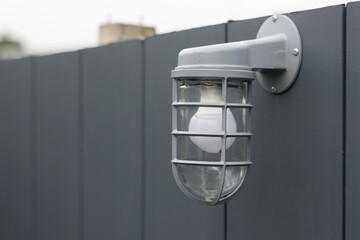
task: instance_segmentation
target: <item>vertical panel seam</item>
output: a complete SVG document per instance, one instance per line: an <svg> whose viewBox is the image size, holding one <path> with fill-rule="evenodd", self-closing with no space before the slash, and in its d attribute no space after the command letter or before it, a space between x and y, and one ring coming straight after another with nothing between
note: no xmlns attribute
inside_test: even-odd
<svg viewBox="0 0 360 240"><path fill-rule="evenodd" d="M85 149L85 145L84 126L85 128L84 119L84 106L85 102L84 97L84 79L83 68L84 70L83 62L84 64L83 57L84 57L83 50L78 51L78 70L79 68L78 77L78 106L79 110L78 115L78 132L79 154L78 158L79 160L78 164L79 170L78 168L79 180L78 178L79 184L79 200L78 205L79 209L78 212L79 216L78 223L79 224L78 231L78 235L80 240L84 240L84 208L85 204L84 193L84 171Z"/></svg>
<svg viewBox="0 0 360 240"><path fill-rule="evenodd" d="M346 238L346 136L347 136L346 132L347 110L346 112L347 106L346 108L347 102L346 89L347 83L346 85L347 75L346 73L347 69L347 57L346 53L347 49L347 28L346 30L347 24L347 9L346 5L343 9L343 18L342 35L343 47L342 51L343 69L343 123L342 131L343 133L343 143L342 141L343 147L342 145L343 151L343 160L342 164L343 164L342 168L343 166L342 192L342 203L343 201L342 210L343 214L342 215L342 236L343 240L347 239Z"/></svg>
<svg viewBox="0 0 360 240"><path fill-rule="evenodd" d="M36 74L36 60L33 56L30 60L30 74L31 72L30 81L30 90L31 122L31 150L32 172L32 183L33 187L32 194L32 227L33 231L32 236L33 240L37 240L37 160L36 162L37 154L37 139L36 135L37 129L36 125L37 123L37 111L36 96L37 92L36 87L37 87Z"/></svg>
<svg viewBox="0 0 360 240"><path fill-rule="evenodd" d="M227 210L227 204L225 201L224 206L224 231L223 229L224 233L224 240L227 240L227 212L228 208ZM228 30L230 21L229 20L226 24L225 22L225 35L224 42L227 43L228 43L229 39L229 28Z"/></svg>
<svg viewBox="0 0 360 240"><path fill-rule="evenodd" d="M145 39L141 40L141 108L140 106L141 112L141 192L140 201L141 207L140 205L141 211L140 215L141 219L140 221L141 235L141 240L145 240L145 169L146 165L145 160L145 109Z"/></svg>

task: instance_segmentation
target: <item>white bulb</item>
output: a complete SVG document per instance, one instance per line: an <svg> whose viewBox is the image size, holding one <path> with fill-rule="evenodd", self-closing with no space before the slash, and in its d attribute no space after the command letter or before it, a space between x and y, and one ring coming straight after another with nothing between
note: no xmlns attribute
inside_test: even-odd
<svg viewBox="0 0 360 240"><path fill-rule="evenodd" d="M195 114L191 119L189 125L189 132L212 133L221 133L222 127L222 108L200 107ZM222 146L221 137L205 137L193 136L189 138L198 146L198 147L204 151L211 153L216 153L220 152ZM222 102L221 93L221 88L216 86L201 86L201 97L200 102L205 102L209 103L214 102ZM226 131L229 133L234 133L237 131L236 122L233 115L229 109L227 111ZM235 142L235 138L227 138L226 143L226 150Z"/></svg>

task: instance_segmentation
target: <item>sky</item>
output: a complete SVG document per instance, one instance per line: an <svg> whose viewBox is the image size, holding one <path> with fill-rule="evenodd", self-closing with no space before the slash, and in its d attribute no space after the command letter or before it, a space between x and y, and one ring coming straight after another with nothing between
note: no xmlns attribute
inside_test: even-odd
<svg viewBox="0 0 360 240"><path fill-rule="evenodd" d="M117 22L149 25L155 27L158 34L188 29L227 22L229 20L239 20L253 18L275 14L286 13L347 3L339 0L252 0L248 1L232 0L144 0L60 0L0 0L0 36L5 34L22 42L27 54L40 55L68 51L97 46L98 42L98 29L100 24L111 22Z"/></svg>

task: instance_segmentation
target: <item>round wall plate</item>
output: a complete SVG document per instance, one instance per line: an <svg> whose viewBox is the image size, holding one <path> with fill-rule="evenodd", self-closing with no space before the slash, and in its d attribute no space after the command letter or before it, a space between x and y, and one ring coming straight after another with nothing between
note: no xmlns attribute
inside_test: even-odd
<svg viewBox="0 0 360 240"><path fill-rule="evenodd" d="M257 79L262 87L267 91L274 94L278 94L283 92L290 88L296 79L300 68L302 55L302 48L300 35L298 30L295 24L289 17L282 15L277 15L270 17L262 24L259 30L257 35L257 39L262 38L268 36L279 34L285 34L287 38L286 45L286 70L257 70L255 73Z"/></svg>

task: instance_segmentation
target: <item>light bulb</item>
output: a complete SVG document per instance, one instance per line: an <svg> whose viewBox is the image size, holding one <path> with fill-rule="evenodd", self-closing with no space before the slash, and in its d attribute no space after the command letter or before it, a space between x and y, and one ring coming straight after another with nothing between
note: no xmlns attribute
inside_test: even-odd
<svg viewBox="0 0 360 240"><path fill-rule="evenodd" d="M221 133L222 129L222 108L203 107L199 107L198 111L195 114L191 119L189 123L189 132L212 133ZM221 151L222 144L221 137L209 137L191 136L190 138L194 144L195 144L201 149L209 153L217 153ZM217 102L222 102L221 87L214 85L207 86L201 85L201 93L200 102L208 103ZM229 109L227 109L226 126L226 131L229 133L234 133L237 131L236 122L233 115ZM234 143L235 139L236 138L226 138L226 150Z"/></svg>

